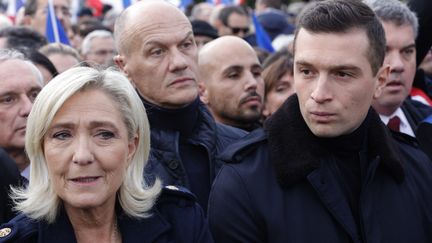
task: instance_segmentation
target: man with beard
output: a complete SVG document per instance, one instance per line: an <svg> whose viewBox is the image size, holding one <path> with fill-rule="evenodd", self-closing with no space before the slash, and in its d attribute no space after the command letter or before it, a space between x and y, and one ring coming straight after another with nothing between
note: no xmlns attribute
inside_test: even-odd
<svg viewBox="0 0 432 243"><path fill-rule="evenodd" d="M259 121L263 107L264 80L261 76L262 68L256 54L251 46L241 38L233 36L223 36L205 45L198 55L200 76L201 100L207 105L215 118L218 122L239 128L249 131L259 127Z"/></svg>

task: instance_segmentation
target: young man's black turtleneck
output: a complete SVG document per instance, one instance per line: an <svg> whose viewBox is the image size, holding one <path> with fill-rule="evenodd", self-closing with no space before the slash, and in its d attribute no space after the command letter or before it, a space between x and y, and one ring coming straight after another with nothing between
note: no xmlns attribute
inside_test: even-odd
<svg viewBox="0 0 432 243"><path fill-rule="evenodd" d="M334 157L337 167L334 172L340 182L343 191L346 197L357 225L360 233L360 224L361 226L359 207L362 182L363 170L366 166L367 158L361 159L360 153L366 153L367 137L371 110L368 115L359 127L350 134L332 138L318 138L318 142L323 147Z"/></svg>
<svg viewBox="0 0 432 243"><path fill-rule="evenodd" d="M200 101L198 96L192 103L184 107L176 109L168 109L160 107L150 103L142 98L149 120L151 129L170 130L177 132L179 132L179 145L178 149L182 162L180 166L183 166L188 178L188 188L196 195L198 202L204 210L206 212L208 198L210 191L210 166L209 155L204 147L195 144L191 144L188 140L194 133L199 121L199 109Z"/></svg>

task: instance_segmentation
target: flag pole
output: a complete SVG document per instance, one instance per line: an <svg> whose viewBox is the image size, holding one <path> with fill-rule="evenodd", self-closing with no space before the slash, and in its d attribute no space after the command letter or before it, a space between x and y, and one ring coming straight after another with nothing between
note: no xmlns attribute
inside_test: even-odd
<svg viewBox="0 0 432 243"><path fill-rule="evenodd" d="M55 42L58 43L60 42L60 40L59 36L57 23L56 18L55 11L53 3L53 0L48 0L48 10L50 14L49 13L51 23L53 27L53 33Z"/></svg>

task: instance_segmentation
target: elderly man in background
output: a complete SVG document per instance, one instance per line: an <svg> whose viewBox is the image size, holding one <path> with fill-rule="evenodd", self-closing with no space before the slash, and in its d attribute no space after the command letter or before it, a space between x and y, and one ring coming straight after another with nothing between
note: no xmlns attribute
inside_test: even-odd
<svg viewBox="0 0 432 243"><path fill-rule="evenodd" d="M34 64L24 58L23 54L16 51L12 51L8 49L2 49L0 52L0 145L16 163L23 176L28 178L28 170L29 162L24 150L24 142L27 118L29 114L35 99L42 87L43 82L41 73Z"/></svg>
<svg viewBox="0 0 432 243"><path fill-rule="evenodd" d="M0 222L5 222L13 216L11 209L12 206L9 200L9 185L16 185L21 181L20 176L20 172L25 185L29 177L29 162L24 149L27 118L29 114L35 99L42 87L42 76L36 66L26 59L22 53L6 49L0 49L0 164L1 168L0 179L0 200L1 204L0 217Z"/></svg>
<svg viewBox="0 0 432 243"><path fill-rule="evenodd" d="M259 123L263 107L264 82L261 76L262 69L256 53L253 49L247 42L240 38L235 36L223 36L207 44L199 53L199 63L201 94L201 99L209 108L216 120L221 123L249 131L261 126Z"/></svg>
<svg viewBox="0 0 432 243"><path fill-rule="evenodd" d="M184 186L196 195L201 206L206 209L211 184L220 166L216 161L215 156L234 141L244 135L243 131L216 123L198 96L198 79L197 48L194 38L191 24L185 15L172 4L161 1L143 1L132 5L121 14L116 22L114 34L118 54L114 59L116 63L134 84L142 98L148 113L151 130L151 152L147 171L155 173L160 177L165 184L170 184Z"/></svg>
<svg viewBox="0 0 432 243"><path fill-rule="evenodd" d="M81 46L81 54L84 60L92 64L96 64L103 68L106 68L114 64L113 59L115 53L115 49L114 38L111 32L104 30L96 30L89 33L84 39Z"/></svg>
<svg viewBox="0 0 432 243"><path fill-rule="evenodd" d="M390 66L390 75L385 87L381 96L374 100L372 105L379 114L381 119L395 134L395 138L401 143L408 143L413 147L428 154L432 148L432 144L422 137L431 137L432 135L429 130L418 132L419 125L424 119L432 114L432 107L415 100L410 97L416 71L416 37L418 34L418 20L414 12L409 9L407 5L397 0L367 0L366 2L374 11L383 25L386 37L386 52L384 63ZM418 159L419 156L414 156L414 153L407 153L407 156L412 156L411 160ZM419 137L419 133L427 133Z"/></svg>
<svg viewBox="0 0 432 243"><path fill-rule="evenodd" d="M384 63L390 66L390 72L389 79L384 88L381 96L374 100L373 105L374 109L379 113L382 120L391 130L409 135L416 138L416 130L419 123L426 117L432 113L432 108L410 99L409 96L413 83L416 70L416 46L415 41L418 31L418 21L416 15L403 3L396 0L367 0L366 3L373 9L383 25L386 37L386 54Z"/></svg>

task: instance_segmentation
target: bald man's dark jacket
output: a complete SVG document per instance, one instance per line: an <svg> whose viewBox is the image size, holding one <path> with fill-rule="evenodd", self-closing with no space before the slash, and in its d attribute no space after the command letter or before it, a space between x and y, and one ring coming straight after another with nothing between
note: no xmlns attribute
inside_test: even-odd
<svg viewBox="0 0 432 243"><path fill-rule="evenodd" d="M174 110L170 111L164 110L143 100L146 107L151 129L151 149L145 177L148 180L154 180L154 176L160 177L165 185L176 185L186 187L197 196L199 203L206 213L208 197L211 185L216 175L222 164L216 158L225 148L245 135L245 131L229 126L221 124L216 122L204 104L198 98L187 107L178 111Z"/></svg>

